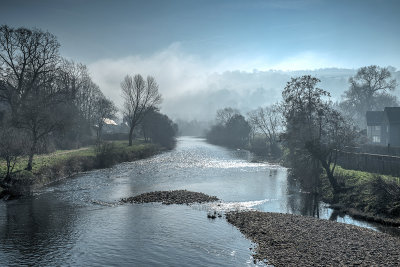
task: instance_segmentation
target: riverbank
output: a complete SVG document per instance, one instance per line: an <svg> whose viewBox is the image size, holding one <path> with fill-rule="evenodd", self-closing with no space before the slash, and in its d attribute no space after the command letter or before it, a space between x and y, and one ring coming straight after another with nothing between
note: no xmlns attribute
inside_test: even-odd
<svg viewBox="0 0 400 267"><path fill-rule="evenodd" d="M98 146L92 146L74 150L59 151L49 154L39 155L34 158L32 171L27 171L23 169L25 165L25 161L21 160L16 166L15 171L13 175L12 184L10 188L6 190L0 188L0 197L16 197L24 195L29 195L33 190L81 172L110 167L118 163L138 160L152 156L166 149L156 144L148 143L141 141L137 141L130 147L126 141L110 141Z"/></svg>
<svg viewBox="0 0 400 267"><path fill-rule="evenodd" d="M332 189L325 172L321 173L320 196L322 201L331 205L330 207L340 213L347 214L355 219L382 224L388 226L400 226L400 177L394 177L387 175L383 175L360 171L344 169L337 165L335 172L338 182L343 188L342 192L334 200ZM290 164L285 160L285 156L279 157L266 157L265 154L262 156L264 150L257 151L250 148L245 149L254 154L252 162L266 162L274 164L278 164L290 169Z"/></svg>
<svg viewBox="0 0 400 267"><path fill-rule="evenodd" d="M348 214L357 219L393 226L400 226L400 178L384 175L376 174L360 171L350 170L344 169L338 166L335 172L337 178L343 189L337 197L335 202L334 200L331 188L325 174L321 178L322 182L321 191L323 201L330 204L333 209Z"/></svg>
<svg viewBox="0 0 400 267"><path fill-rule="evenodd" d="M276 266L359 266L400 266L400 252L398 248L400 244L400 239L388 235L352 225L345 224L303 216L255 211L244 211L242 212L230 212L226 214L227 221L238 228L245 236L257 244L254 258L261 261L267 260L269 264Z"/></svg>

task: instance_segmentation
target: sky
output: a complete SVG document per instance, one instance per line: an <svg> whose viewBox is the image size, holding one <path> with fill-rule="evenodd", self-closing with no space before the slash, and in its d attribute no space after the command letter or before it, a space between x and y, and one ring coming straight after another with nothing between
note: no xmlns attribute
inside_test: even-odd
<svg viewBox="0 0 400 267"><path fill-rule="evenodd" d="M155 76L164 98L163 111L175 118L199 118L207 116L223 105L242 106L264 105L279 99L279 92L294 71L339 68L348 70L344 75L330 74L325 83L334 84L328 79L340 80L339 86L345 90L347 79L357 68L373 64L400 68L400 1L394 0L280 0L261 1L215 0L169 0L151 1L71 0L67 1L47 0L28 1L14 0L0 0L0 23L15 27L39 28L55 34L61 44L60 52L63 56L88 65L93 79L108 97L121 107L120 83L125 75L138 73ZM199 106L196 112L190 110L191 104ZM216 103L207 106L211 99ZM180 111L177 106L187 108Z"/></svg>

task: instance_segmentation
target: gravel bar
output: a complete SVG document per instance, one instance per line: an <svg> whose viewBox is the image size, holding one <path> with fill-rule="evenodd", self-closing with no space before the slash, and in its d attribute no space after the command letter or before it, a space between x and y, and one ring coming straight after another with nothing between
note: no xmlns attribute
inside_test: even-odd
<svg viewBox="0 0 400 267"><path fill-rule="evenodd" d="M175 190L173 191L156 191L142 194L137 196L126 198L121 199L122 202L127 203L127 202L134 203L140 203L161 202L166 205L175 204L186 204L188 205L194 203L201 203L218 201L219 199L214 196L210 196L203 193L195 192L184 190Z"/></svg>
<svg viewBox="0 0 400 267"><path fill-rule="evenodd" d="M368 229L346 224L304 216L254 211L234 211L226 214L227 221L235 226L248 238L257 244L254 258L260 260L267 260L268 264L276 266L400 266L400 239L389 235Z"/></svg>

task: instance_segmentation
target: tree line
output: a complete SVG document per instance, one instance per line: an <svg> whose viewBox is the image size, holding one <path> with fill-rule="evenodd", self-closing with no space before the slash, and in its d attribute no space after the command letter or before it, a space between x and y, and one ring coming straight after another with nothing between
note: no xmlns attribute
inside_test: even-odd
<svg viewBox="0 0 400 267"><path fill-rule="evenodd" d="M64 58L59 53L60 44L54 35L39 29L15 28L4 25L0 27L0 157L6 161L7 165L6 182L10 179L12 171L18 157L27 156L27 165L26 170L32 170L33 158L36 153L44 153L56 149L69 149L101 142L106 119L115 119L119 110L111 100L107 98L93 81L86 66ZM171 145L176 134L177 128L168 117L160 113L158 108L161 102L161 96L158 91L158 85L153 77L148 76L145 81L142 76L138 74L132 77L128 75L121 83L121 88L125 102L122 109L124 121L129 133L129 146L135 134L146 133L146 139ZM163 131L165 136L160 137L157 131ZM140 124L145 121L145 125Z"/></svg>
<svg viewBox="0 0 400 267"><path fill-rule="evenodd" d="M388 68L373 65L360 68L354 77L349 78L349 89L345 91L340 102L333 102L328 91L318 87L320 80L309 75L292 78L286 85L282 92L282 101L266 107L261 107L248 113L246 119L238 110L231 108L225 108L217 111L215 123L206 135L208 141L215 144L237 147L247 148L257 153L274 158L282 158L291 169L291 173L298 178L304 187L316 194L321 183L320 177L324 171L335 196L343 190L342 185L335 175L335 170L339 151L365 142L365 132L366 122L365 113L369 110L382 110L387 106L399 106L397 98L389 93L397 87L397 81L391 78L391 74Z"/></svg>

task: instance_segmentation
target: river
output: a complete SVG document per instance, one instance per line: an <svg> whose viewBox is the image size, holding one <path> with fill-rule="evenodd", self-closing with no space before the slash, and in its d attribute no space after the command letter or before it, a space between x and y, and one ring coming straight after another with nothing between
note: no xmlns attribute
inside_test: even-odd
<svg viewBox="0 0 400 267"><path fill-rule="evenodd" d="M208 210L219 210L253 208L257 210L308 215L312 213L308 194L301 192L294 181L287 178L287 169L273 164L254 162L252 154L247 151L228 149L208 144L202 139L187 137L180 137L176 149L139 161L119 164L110 169L98 170L80 174L39 190L31 197L5 202L0 200L0 265L17 266L31 265L52 266L254 266L250 250L254 245L242 236L240 232L220 217L214 220L206 218ZM119 199L150 191L184 189L217 196L223 201L219 206L212 204L187 206L152 204L119 204ZM340 222L354 224L382 231L386 229L352 219L347 216L337 216L336 220ZM332 210L320 204L319 210L320 218L331 218Z"/></svg>

